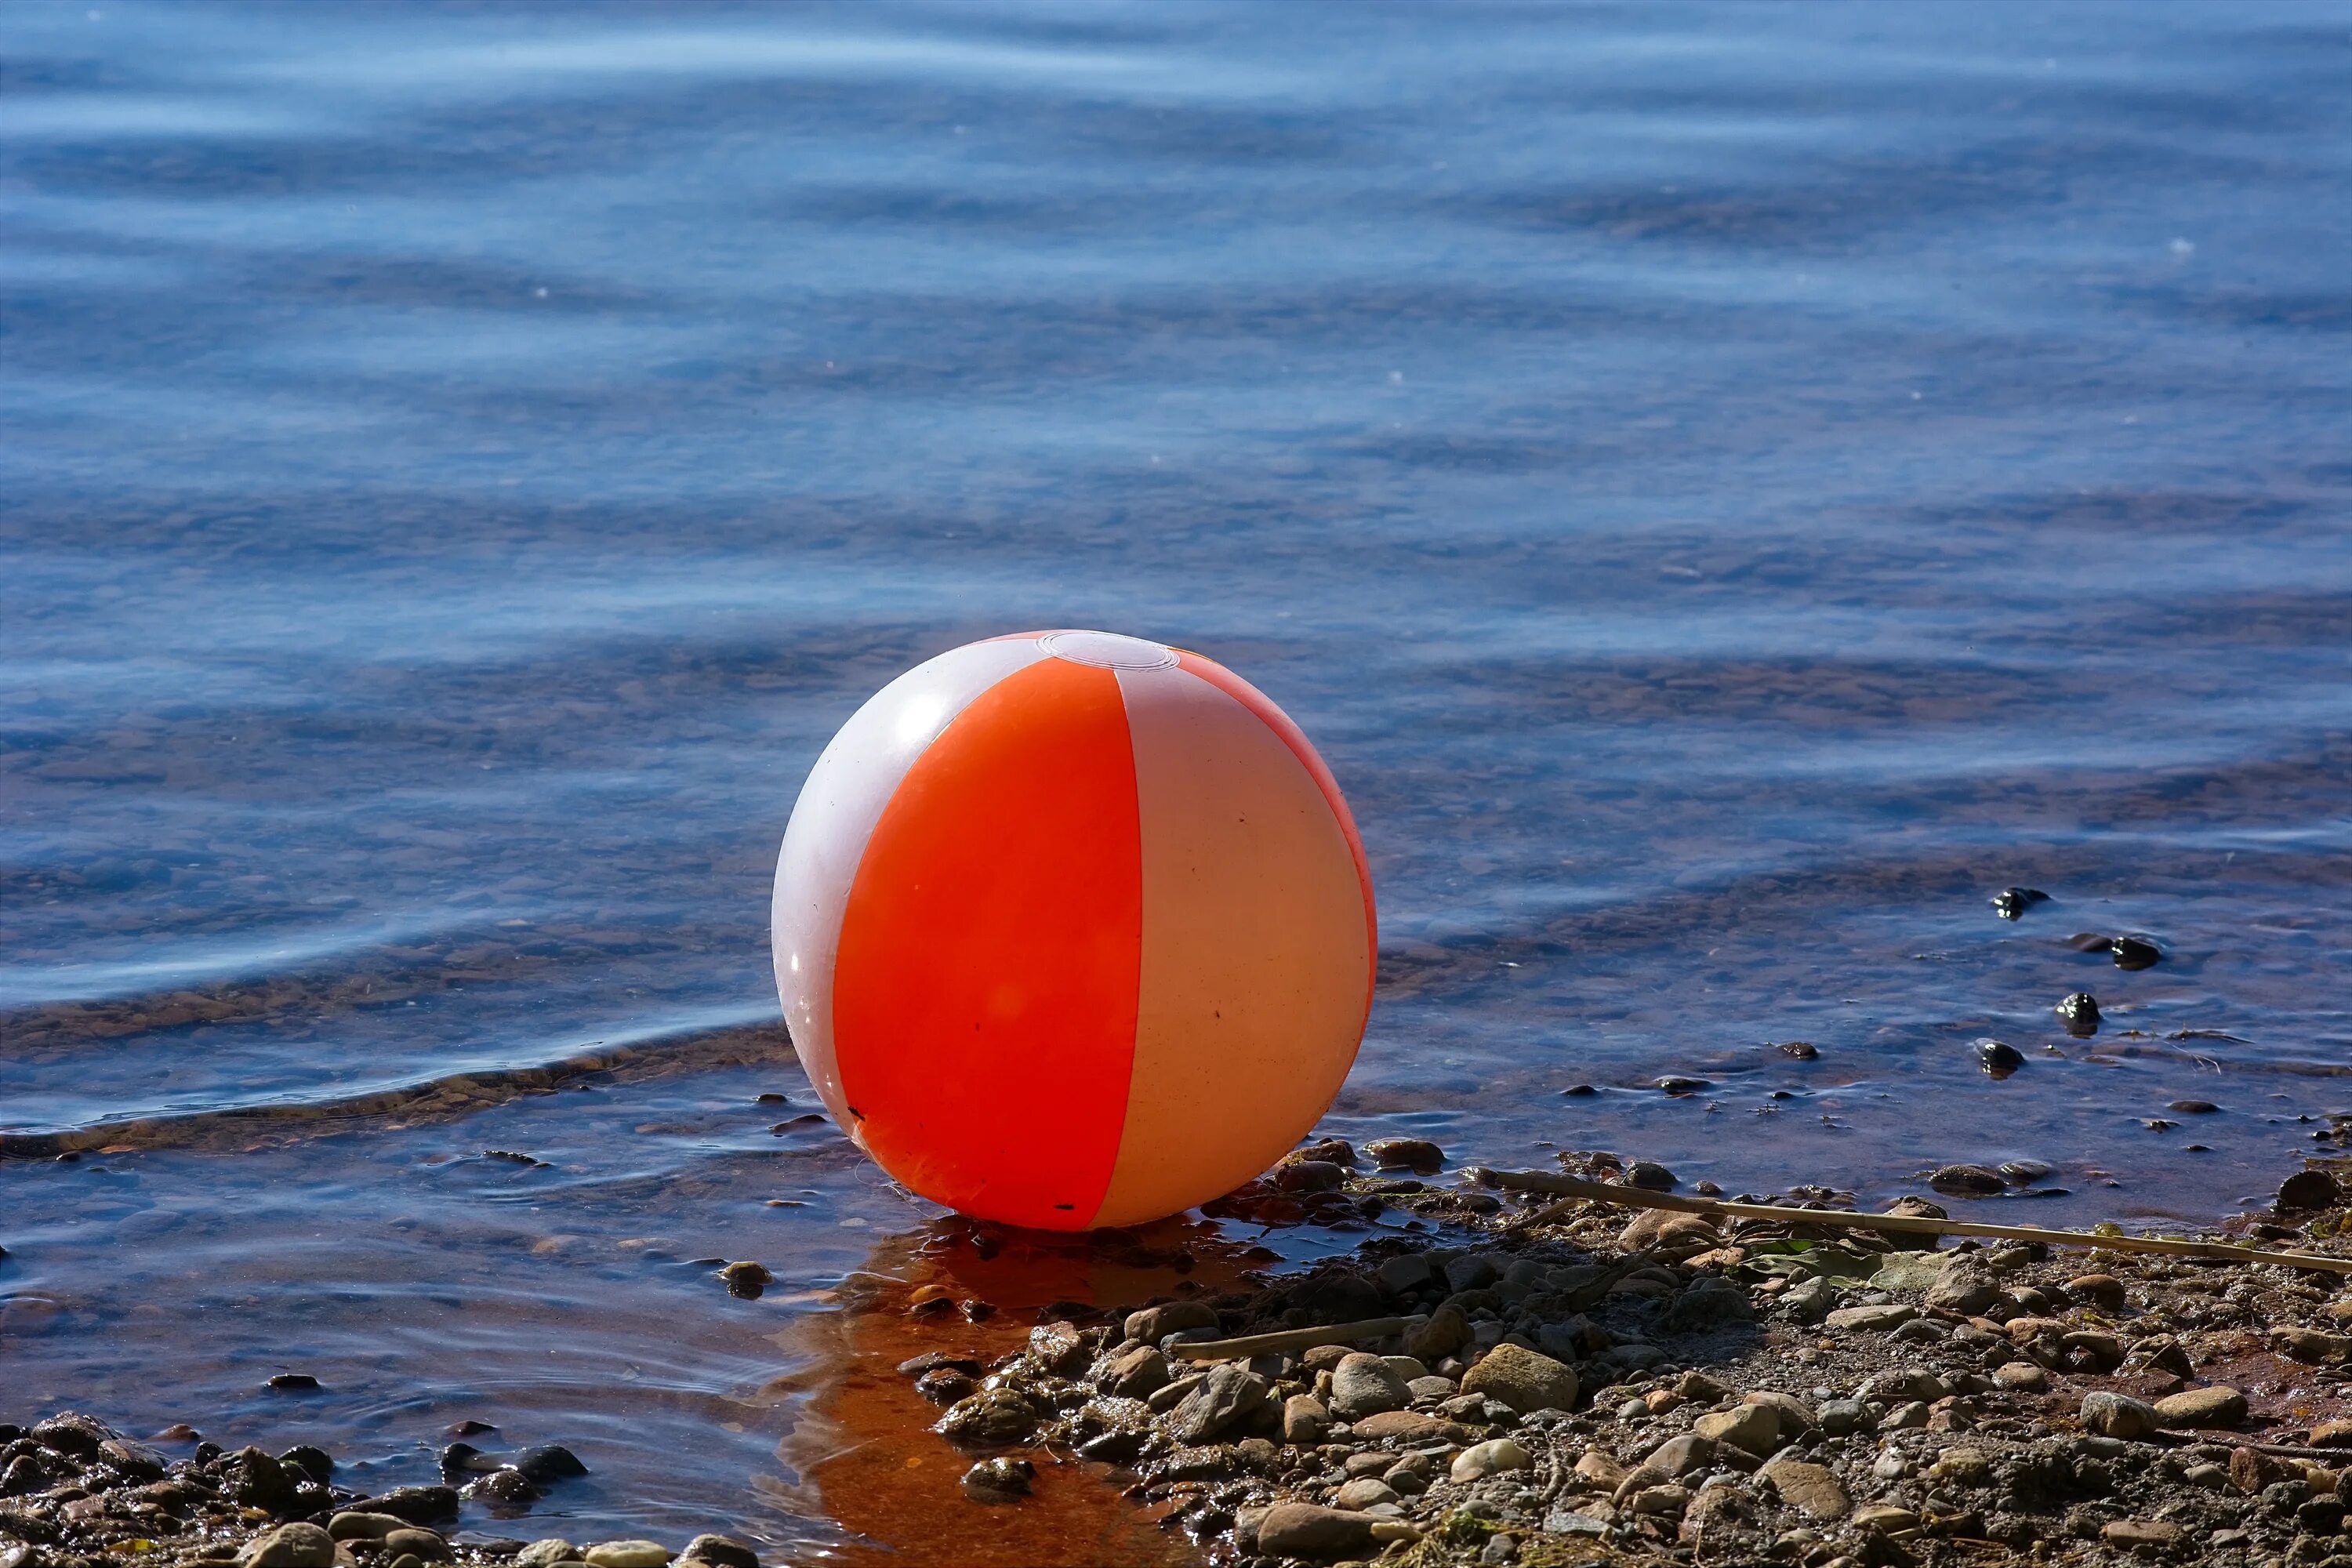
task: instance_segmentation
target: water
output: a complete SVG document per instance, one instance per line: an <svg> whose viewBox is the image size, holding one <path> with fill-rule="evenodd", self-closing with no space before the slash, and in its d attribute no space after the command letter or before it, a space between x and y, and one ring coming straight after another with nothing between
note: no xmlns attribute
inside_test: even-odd
<svg viewBox="0 0 2352 1568"><path fill-rule="evenodd" d="M763 930L773 851L805 766L854 706L901 668L963 639L1042 625L1104 626L1202 647L1274 693L1321 744L1361 820L1382 907L1382 982L1362 1060L1328 1130L1428 1133L1463 1159L1540 1164L1558 1148L1643 1152L1736 1192L1819 1181L1883 1201L1946 1159L2042 1159L2069 1195L1981 1208L2044 1223L2203 1221L2269 1191L2351 1096L2352 814L2350 11L2342 6L1410 8L142 6L101 1L0 13L0 1365L20 1410L75 1403L144 1430L186 1417L220 1440L319 1438L374 1482L421 1479L449 1421L573 1444L596 1472L503 1531L682 1534L718 1522L790 1552L892 1542L919 1562L953 1485L941 1451L891 1492L824 1434L857 1429L856 1270L908 1279L946 1235L822 1125L777 1026ZM2168 959L2134 974L2063 944L2074 931L2147 932ZM751 1256L780 1276L760 1301L730 1300L699 1260ZM2100 995L2105 1032L2070 1041L2048 1009L2078 986ZM2053 895L2011 925L1986 900L2012 882ZM1976 1069L1986 1035L2029 1057L2006 1082ZM1224 1268L1255 1237L1190 1230ZM319 1395L265 1393L276 1370L316 1373ZM1291 1255L1353 1237L1272 1236Z"/></svg>

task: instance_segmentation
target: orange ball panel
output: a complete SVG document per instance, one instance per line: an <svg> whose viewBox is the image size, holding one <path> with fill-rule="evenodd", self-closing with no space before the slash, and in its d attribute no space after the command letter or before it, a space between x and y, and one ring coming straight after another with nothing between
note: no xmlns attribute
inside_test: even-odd
<svg viewBox="0 0 2352 1568"><path fill-rule="evenodd" d="M1099 1207L1119 1151L1133 1058L1141 956L1141 848L1134 754L1118 680L1111 670L1049 658L1011 674L978 698L912 763L876 826L848 892L832 989L834 1050L853 1128L873 1158L905 1184L968 1215L1039 1228L1084 1228Z"/></svg>

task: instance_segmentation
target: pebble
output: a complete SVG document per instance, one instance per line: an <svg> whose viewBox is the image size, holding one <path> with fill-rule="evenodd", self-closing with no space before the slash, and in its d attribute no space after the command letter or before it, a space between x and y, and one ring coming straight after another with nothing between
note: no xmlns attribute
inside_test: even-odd
<svg viewBox="0 0 2352 1568"><path fill-rule="evenodd" d="M1402 1495L1381 1479L1366 1476L1348 1481L1334 1494L1331 1507L1350 1511L1359 1511L1370 1507L1399 1502Z"/></svg>
<svg viewBox="0 0 2352 1568"><path fill-rule="evenodd" d="M1407 1138L1372 1140L1364 1146L1364 1151L1381 1169L1410 1169L1421 1173L1431 1173L1439 1170L1444 1163L1444 1152L1436 1143L1425 1140Z"/></svg>
<svg viewBox="0 0 2352 1568"><path fill-rule="evenodd" d="M1156 1345L1170 1334L1188 1329L1217 1329L1220 1322L1214 1311L1202 1301L1181 1300L1140 1310L1128 1315L1123 1323L1124 1339Z"/></svg>
<svg viewBox="0 0 2352 1568"><path fill-rule="evenodd" d="M2144 1550L2168 1554L2180 1545L2186 1536L2182 1527L2169 1521L2126 1520L2109 1521L2102 1529L2101 1535L2106 1544L2126 1551Z"/></svg>
<svg viewBox="0 0 2352 1568"><path fill-rule="evenodd" d="M2088 993L2079 992L2067 994L2053 1009L2069 1034L2082 1038L2097 1034L2101 1021L2101 1014L2096 999Z"/></svg>
<svg viewBox="0 0 2352 1568"><path fill-rule="evenodd" d="M2078 1417L2084 1428L2105 1436L2130 1440L2152 1436L2161 1426L2156 1409L2143 1401L2118 1393L2102 1390L2084 1394Z"/></svg>
<svg viewBox="0 0 2352 1568"><path fill-rule="evenodd" d="M335 1541L356 1540L382 1540L394 1531L408 1528L408 1521L389 1514L347 1510L332 1514L327 1527L329 1535Z"/></svg>
<svg viewBox="0 0 2352 1568"><path fill-rule="evenodd" d="M1811 1519L1827 1521L1846 1517L1853 1510L1851 1499L1833 1471L1822 1464L1790 1458L1769 1463L1761 1472L1786 1502Z"/></svg>
<svg viewBox="0 0 2352 1568"><path fill-rule="evenodd" d="M680 1562L710 1563L717 1568L761 1568L755 1551L748 1544L737 1539L714 1533L705 1533L694 1537L680 1554Z"/></svg>
<svg viewBox="0 0 2352 1568"><path fill-rule="evenodd" d="M554 1563L581 1561L580 1549L567 1539L551 1537L537 1540L529 1543L517 1554L516 1562L520 1568L550 1568Z"/></svg>
<svg viewBox="0 0 2352 1568"><path fill-rule="evenodd" d="M1685 1096L1711 1087L1710 1081L1699 1078L1679 1075L1667 1075L1655 1079L1655 1088L1671 1096Z"/></svg>
<svg viewBox="0 0 2352 1568"><path fill-rule="evenodd" d="M2161 950L2153 943L2139 938L2127 936L2115 939L2109 947L2113 961L2118 969L2128 971L2144 970L2160 962L2164 956Z"/></svg>
<svg viewBox="0 0 2352 1568"><path fill-rule="evenodd" d="M1793 1040L1779 1043L1776 1048L1783 1054L1794 1059L1804 1060L1818 1059L1820 1053L1816 1046L1808 1041Z"/></svg>
<svg viewBox="0 0 2352 1568"><path fill-rule="evenodd" d="M1906 1303L1887 1303L1844 1308L1828 1312L1823 1324L1834 1332L1882 1332L1890 1331L1918 1317L1918 1310Z"/></svg>
<svg viewBox="0 0 2352 1568"><path fill-rule="evenodd" d="M1977 1055L1983 1070L1996 1078L2005 1078L2025 1065L2025 1057L2015 1047L1999 1039L1984 1038L1976 1043Z"/></svg>
<svg viewBox="0 0 2352 1568"><path fill-rule="evenodd" d="M2017 921L2028 908L2049 900L2049 895L2038 889L2021 887L2010 887L1992 896L1990 902L2000 917L2011 921Z"/></svg>
<svg viewBox="0 0 2352 1568"><path fill-rule="evenodd" d="M1025 1458L1001 1457L981 1460L971 1467L961 1479L961 1487L966 1497L974 1501L991 1505L1014 1502L1030 1491L1035 1467Z"/></svg>
<svg viewBox="0 0 2352 1568"><path fill-rule="evenodd" d="M1256 1548L1260 1556L1328 1559L1362 1552L1373 1543L1372 1521L1359 1513L1287 1501L1268 1507L1257 1523Z"/></svg>
<svg viewBox="0 0 2352 1568"><path fill-rule="evenodd" d="M982 1389L952 1405L932 1428L953 1443L966 1447L1005 1447L1025 1440L1036 1425L1037 1412L1021 1394L1007 1388ZM628 1568L616 1563L607 1568Z"/></svg>
<svg viewBox="0 0 2352 1568"><path fill-rule="evenodd" d="M1930 1185L1936 1190L1949 1195L1970 1196L1985 1196L2001 1193L2007 1184L1999 1173L1986 1166L1976 1164L1956 1163L1937 1168L1930 1177Z"/></svg>
<svg viewBox="0 0 2352 1568"><path fill-rule="evenodd" d="M750 1260L739 1260L727 1265L718 1271L730 1295L742 1299L758 1299L775 1277L763 1264Z"/></svg>
<svg viewBox="0 0 2352 1568"><path fill-rule="evenodd" d="M2183 1099L2168 1102L2168 1109L2177 1113L2200 1115L2217 1113L2220 1109L2215 1103L2207 1100L2193 1099Z"/></svg>
<svg viewBox="0 0 2352 1568"><path fill-rule="evenodd" d="M383 1539L383 1549L394 1555L407 1554L425 1563L443 1563L452 1560L446 1541L438 1532L412 1527L404 1527L387 1533Z"/></svg>
<svg viewBox="0 0 2352 1568"><path fill-rule="evenodd" d="M1283 1440L1287 1444L1302 1447L1318 1446L1325 1440L1332 1423L1328 1408L1311 1394L1297 1394L1286 1399L1283 1414Z"/></svg>
<svg viewBox="0 0 2352 1568"><path fill-rule="evenodd" d="M1693 1431L1719 1445L1727 1444L1760 1458L1769 1456L1780 1447L1780 1418L1778 1413L1763 1405L1745 1405L1727 1410L1701 1415L1693 1424Z"/></svg>
<svg viewBox="0 0 2352 1568"><path fill-rule="evenodd" d="M1579 1382L1572 1368L1538 1352L1507 1342L1498 1344L1464 1374L1459 1383L1464 1394L1478 1394L1496 1400L1522 1415L1544 1409L1570 1410L1575 1405Z"/></svg>
<svg viewBox="0 0 2352 1568"><path fill-rule="evenodd" d="M1527 1468L1532 1461L1526 1449L1514 1439L1504 1437L1476 1443L1456 1456L1449 1468L1449 1477L1457 1483L1469 1483L1493 1475Z"/></svg>
<svg viewBox="0 0 2352 1568"><path fill-rule="evenodd" d="M1412 1399L1404 1381L1380 1356L1359 1352L1344 1356L1333 1370L1328 1405L1333 1416L1350 1422L1367 1415L1404 1408Z"/></svg>
<svg viewBox="0 0 2352 1568"><path fill-rule="evenodd" d="M237 1560L248 1568L334 1568L336 1545L327 1531L315 1524L297 1521L282 1524L256 1539Z"/></svg>
<svg viewBox="0 0 2352 1568"><path fill-rule="evenodd" d="M629 1539L600 1542L587 1547L582 1560L592 1568L664 1568L672 1559L668 1550L653 1542L640 1539Z"/></svg>
<svg viewBox="0 0 2352 1568"><path fill-rule="evenodd" d="M2236 1388L2219 1384L2187 1390L2156 1400L2153 1408L2159 1424L2167 1429L2212 1429L2235 1427L2244 1421L2249 1410L2245 1395Z"/></svg>
<svg viewBox="0 0 2352 1568"><path fill-rule="evenodd" d="M1997 1384L2005 1389L2020 1392L2042 1393L2049 1386L2047 1371L2036 1363L2020 1361L2005 1363L1995 1368L1992 1376Z"/></svg>
<svg viewBox="0 0 2352 1568"><path fill-rule="evenodd" d="M1663 1192L1671 1190L1677 1184L1677 1179L1668 1168L1655 1162L1637 1159L1625 1168L1625 1184L1640 1189Z"/></svg>

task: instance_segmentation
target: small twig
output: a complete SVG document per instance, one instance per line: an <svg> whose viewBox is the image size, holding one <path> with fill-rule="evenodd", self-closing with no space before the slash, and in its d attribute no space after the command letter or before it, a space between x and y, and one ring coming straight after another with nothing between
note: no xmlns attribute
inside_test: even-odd
<svg viewBox="0 0 2352 1568"><path fill-rule="evenodd" d="M1541 1172L1480 1172L1474 1178L1508 1190L1559 1194L1571 1199L1624 1206L1909 1235L1971 1237L2126 1252L2160 1254L2232 1262L2273 1265L2352 1274L2352 1258L2268 1250L2232 1244L2120 1235L2112 1236L1960 1220L1809 1209L1689 1197ZM1570 1205L1563 1203L1546 1212L1565 1212ZM1546 1223L1540 1215L1528 1223Z"/></svg>
<svg viewBox="0 0 2352 1568"><path fill-rule="evenodd" d="M1324 1327L1310 1327L1218 1341L1180 1342L1171 1352L1181 1361L1215 1361L1304 1351L1326 1345L1345 1344L1386 1338L1404 1331L1408 1325L1406 1319L1391 1317Z"/></svg>

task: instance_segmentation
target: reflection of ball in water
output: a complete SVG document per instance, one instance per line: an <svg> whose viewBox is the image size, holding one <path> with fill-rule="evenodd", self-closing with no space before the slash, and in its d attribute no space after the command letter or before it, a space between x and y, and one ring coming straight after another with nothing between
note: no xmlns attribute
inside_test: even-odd
<svg viewBox="0 0 2352 1568"><path fill-rule="evenodd" d="M1176 1213L1236 1187L1277 1160L1331 1103L1351 1063L1367 1017L1374 967L1374 906L1360 845L1338 786L1305 736L1270 700L1212 660L1137 638L1066 630L971 643L897 679L852 716L812 769L784 837L774 892L772 948L792 1037L833 1115L888 1173L924 1196L980 1217L1055 1230L1135 1224Z"/></svg>

